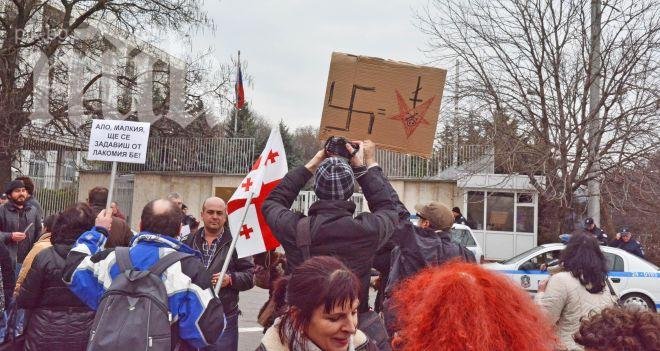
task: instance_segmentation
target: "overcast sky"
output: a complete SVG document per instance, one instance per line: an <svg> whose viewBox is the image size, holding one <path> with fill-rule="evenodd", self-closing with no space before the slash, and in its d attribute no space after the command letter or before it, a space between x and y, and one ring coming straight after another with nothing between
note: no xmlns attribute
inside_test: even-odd
<svg viewBox="0 0 660 351"><path fill-rule="evenodd" d="M319 126L331 54L334 51L378 57L419 64L429 61L420 50L425 46L425 38L414 25L413 14L416 9L425 4L426 0L391 1L359 0L308 1L298 0L206 0L205 5L216 26L215 33L195 35L196 45L212 47L219 62L225 62L240 49L242 60L247 61L247 70L254 80L253 85L246 90L246 97L256 111L272 122L278 122L282 117L291 128L307 125Z"/></svg>

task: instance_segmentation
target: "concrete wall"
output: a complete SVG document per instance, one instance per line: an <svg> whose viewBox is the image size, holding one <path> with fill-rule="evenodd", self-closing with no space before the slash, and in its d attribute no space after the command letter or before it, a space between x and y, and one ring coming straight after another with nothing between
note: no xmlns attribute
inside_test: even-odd
<svg viewBox="0 0 660 351"><path fill-rule="evenodd" d="M458 194L455 182L446 181L417 181L395 180L391 180L391 184L398 194L401 200L410 212L414 214L414 206L419 203L423 203L433 201L438 201L450 207L457 206L462 206L463 199L457 196Z"/></svg>
<svg viewBox="0 0 660 351"><path fill-rule="evenodd" d="M98 186L109 187L110 175L109 173L95 173L81 172L79 177L78 196L78 201L83 202L87 202L88 193L91 189Z"/></svg>
<svg viewBox="0 0 660 351"><path fill-rule="evenodd" d="M182 197L184 202L189 208L188 212L199 219L203 201L207 198L214 195L216 187L238 187L243 177L237 176L190 175L136 173L134 177L131 218L132 218L132 228L137 230L143 207L151 200L165 197L171 192L178 192ZM109 173L81 173L79 185L79 201L86 201L88 191L95 186L109 187Z"/></svg>

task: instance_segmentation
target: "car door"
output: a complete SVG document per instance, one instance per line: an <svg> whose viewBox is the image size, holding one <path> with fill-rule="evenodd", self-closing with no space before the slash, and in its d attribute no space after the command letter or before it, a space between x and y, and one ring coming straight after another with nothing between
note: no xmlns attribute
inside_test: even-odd
<svg viewBox="0 0 660 351"><path fill-rule="evenodd" d="M534 295L538 292L538 286L540 281L548 278L549 274L547 271L547 266L557 260L561 252L561 248L547 248L542 251L537 253L532 257L521 263L518 268L520 275L517 279L517 283L525 290Z"/></svg>
<svg viewBox="0 0 660 351"><path fill-rule="evenodd" d="M626 274L626 266L624 258L622 256L615 253L606 251L603 252L607 262L608 276L616 293L620 296L621 292L628 288L630 278L628 274Z"/></svg>

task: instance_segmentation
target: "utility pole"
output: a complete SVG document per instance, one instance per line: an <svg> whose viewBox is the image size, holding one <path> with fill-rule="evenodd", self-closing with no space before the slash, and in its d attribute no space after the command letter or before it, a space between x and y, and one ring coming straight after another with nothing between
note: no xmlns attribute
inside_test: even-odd
<svg viewBox="0 0 660 351"><path fill-rule="evenodd" d="M456 169L458 168L458 159L459 137L459 131L460 133L459 124L459 119L458 117L459 109L458 105L459 101L459 91L460 87L459 82L459 69L460 61L457 60L455 66L455 79L454 102L454 124L454 130L452 134L453 138L452 166Z"/></svg>
<svg viewBox="0 0 660 351"><path fill-rule="evenodd" d="M591 41L590 62L591 66L590 73L591 80L590 93L590 104L588 126L589 140L591 144L589 148L589 160L593 163L588 175L592 179L588 181L588 215L593 218L594 222L600 226L600 181L597 177L600 171L600 161L598 156L600 140L599 133L599 114L598 107L600 98L601 80L600 76L601 66L601 54L600 50L601 28L601 0L591 0Z"/></svg>

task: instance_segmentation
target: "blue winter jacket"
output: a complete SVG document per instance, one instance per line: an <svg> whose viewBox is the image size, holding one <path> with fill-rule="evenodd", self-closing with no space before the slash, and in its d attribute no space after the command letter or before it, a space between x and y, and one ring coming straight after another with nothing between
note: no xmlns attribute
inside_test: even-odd
<svg viewBox="0 0 660 351"><path fill-rule="evenodd" d="M171 266L161 275L168 295L168 304L174 325L178 325L178 333L172 332L172 346L178 342L178 338L185 340L192 347L199 348L215 343L221 335L225 325L225 318L222 304L215 295L211 286L211 278L202 264L200 254L172 237L145 232L141 232L132 239L130 251L131 261L136 269L144 270L156 263L158 259L175 250L181 252L194 254L194 257L187 257ZM81 235L67 257L63 279L76 296L93 309L97 309L106 289L120 272L116 261L114 249L104 250L108 230L101 227L95 227Z"/></svg>

